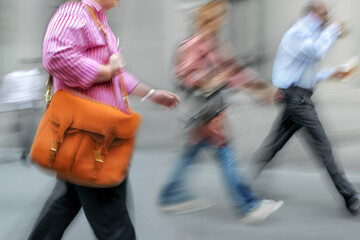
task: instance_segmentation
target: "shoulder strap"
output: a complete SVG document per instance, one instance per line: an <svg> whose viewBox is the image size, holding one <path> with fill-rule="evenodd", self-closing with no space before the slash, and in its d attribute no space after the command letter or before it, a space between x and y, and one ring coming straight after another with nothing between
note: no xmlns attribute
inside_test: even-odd
<svg viewBox="0 0 360 240"><path fill-rule="evenodd" d="M87 5L86 6L87 10L89 11L90 15L96 23L98 25L99 29L104 36L105 37L106 45L108 45L107 39L107 35L103 28L103 27L100 21L99 21L95 11L93 8Z"/></svg>
<svg viewBox="0 0 360 240"><path fill-rule="evenodd" d="M91 16L98 26L100 31L101 31L104 36L106 44L108 47L107 35L103 28L103 26L100 21L99 21L95 11L92 7L88 6L86 6ZM128 98L127 92L125 86L123 78L120 72L118 75L118 77L121 85L121 89L125 104L127 110L130 111L130 110L127 98Z"/></svg>
<svg viewBox="0 0 360 240"><path fill-rule="evenodd" d="M49 73L48 81L47 79L46 85L47 89L44 96L45 96L45 101L47 105L49 105L52 99L52 95L51 91L53 83L53 78Z"/></svg>

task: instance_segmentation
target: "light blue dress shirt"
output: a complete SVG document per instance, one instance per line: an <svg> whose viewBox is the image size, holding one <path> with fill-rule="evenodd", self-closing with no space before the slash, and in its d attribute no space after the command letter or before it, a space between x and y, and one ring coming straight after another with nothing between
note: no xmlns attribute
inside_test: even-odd
<svg viewBox="0 0 360 240"><path fill-rule="evenodd" d="M322 22L312 13L310 13L298 21L285 33L282 39L274 62L273 71L273 83L276 87L285 89L290 87L291 85L312 90L318 82L329 77L332 72L330 71L324 71L318 74L316 72L316 64L326 55L330 48L338 37L340 32L340 25L335 23L324 29L321 28Z"/></svg>

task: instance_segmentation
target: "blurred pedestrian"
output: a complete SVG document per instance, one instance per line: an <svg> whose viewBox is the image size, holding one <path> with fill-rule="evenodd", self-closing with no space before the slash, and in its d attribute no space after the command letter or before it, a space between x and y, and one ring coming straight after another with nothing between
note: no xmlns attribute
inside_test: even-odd
<svg viewBox="0 0 360 240"><path fill-rule="evenodd" d="M14 125L15 127L14 132L19 133L19 140L18 144L21 149L21 161L24 163L29 163L28 158L33 138L35 134L37 119L37 108L38 104L43 98L43 94L45 83L45 79L40 69L40 59L23 59L17 68L17 69L5 75L0 88L0 112L12 112L14 115Z"/></svg>
<svg viewBox="0 0 360 240"><path fill-rule="evenodd" d="M195 162L197 155L201 149L210 148L214 151L238 216L245 222L257 222L263 220L282 206L282 201L263 200L252 191L243 174L239 174L234 154L230 147L229 136L226 131L226 115L225 110L227 106L223 96L223 88L230 87L253 89L269 87L266 83L258 80L258 75L249 69L245 68L237 62L226 43L221 39L219 31L227 15L229 6L226 0L214 0L199 8L196 12L196 32L179 46L176 57L176 69L175 73L180 82L181 87L186 93L186 100L189 106L182 114L186 119L186 143L179 159L160 193L159 202L161 209L167 212L187 212L205 208L207 203L195 198L186 188L185 184L186 176L189 166Z"/></svg>
<svg viewBox="0 0 360 240"><path fill-rule="evenodd" d="M105 12L120 4L118 0L84 0L67 2L60 6L50 21L43 44L43 66L53 76L55 91L62 90L74 92L92 99L115 107L126 112L126 103L119 90L114 94L114 90L121 88L118 76L120 71L124 80L126 91L145 100L149 99L153 102L171 108L176 107L179 101L178 96L165 90L155 90L140 82L123 68L119 59L119 51L115 37L107 23ZM64 232L82 207L89 222L97 238L105 240L115 239L132 240L136 239L134 228L128 214L126 203L126 179L117 186L104 188L94 188L81 186L62 180L58 180L39 217L29 239L39 240L44 239L61 239Z"/></svg>
<svg viewBox="0 0 360 240"><path fill-rule="evenodd" d="M338 191L343 197L347 208L352 214L360 214L360 200L359 195L346 177L344 171L340 169L334 159L329 141L319 120L311 98L314 89L317 83L326 79L336 77L341 78L342 73L338 72L323 74L316 74L316 65L327 53L335 41L340 38L344 30L344 25L342 21L335 21L329 24L328 17L328 11L326 5L320 1L310 1L304 9L304 16L293 25L284 35L281 41L275 60L273 68L273 83L278 89L276 94L276 98L281 99L284 108L277 122L259 150L256 155L256 162L258 166L258 170L257 174L270 162L297 130L303 129L305 133L306 139L318 160L325 166L334 184Z"/></svg>

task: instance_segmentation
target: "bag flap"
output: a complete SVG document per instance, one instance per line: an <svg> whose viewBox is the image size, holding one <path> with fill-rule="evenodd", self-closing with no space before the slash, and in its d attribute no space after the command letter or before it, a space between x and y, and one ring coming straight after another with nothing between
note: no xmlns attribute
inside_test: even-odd
<svg viewBox="0 0 360 240"><path fill-rule="evenodd" d="M103 135L106 135L111 128L111 134L114 134L118 138L130 138L135 137L136 133L141 121L141 116L134 112L127 114L112 106L97 102L73 95L63 90L60 90L55 93L51 102L48 108L50 120L55 123L60 124L62 120L70 116L72 120L71 128L83 130Z"/></svg>

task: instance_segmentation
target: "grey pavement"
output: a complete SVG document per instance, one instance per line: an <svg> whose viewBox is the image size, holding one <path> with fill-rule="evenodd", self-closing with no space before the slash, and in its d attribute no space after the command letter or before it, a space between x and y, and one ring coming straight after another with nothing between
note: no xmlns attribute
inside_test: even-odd
<svg viewBox="0 0 360 240"><path fill-rule="evenodd" d="M284 165L266 170L253 185L261 197L285 200L285 204L280 210L263 223L251 225L244 225L237 220L223 185L221 175L218 171L215 161L209 159L210 153L204 152L198 164L193 166L190 173L192 182L190 186L196 195L214 203L214 206L202 211L181 215L169 215L161 213L156 206L157 193L171 166L177 157L178 151L166 151L157 149L149 151L139 150L135 152L130 178L132 196L129 202L138 238L146 240L214 240L222 239L226 240L239 239L324 239L335 240L357 239L360 217L354 217L347 213L340 198L322 170L294 167ZM22 240L26 238L42 205L52 189L54 182L53 177L44 174L34 167L25 166L18 161L1 164L0 173L1 188L0 209L0 239ZM89 239L95 238L82 212L66 232L63 240ZM348 170L348 178L360 188L360 172Z"/></svg>

